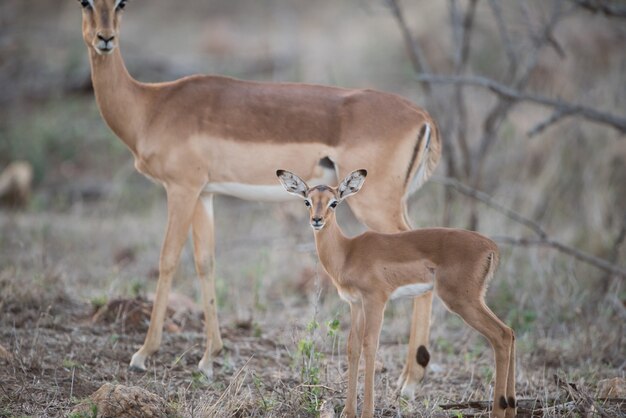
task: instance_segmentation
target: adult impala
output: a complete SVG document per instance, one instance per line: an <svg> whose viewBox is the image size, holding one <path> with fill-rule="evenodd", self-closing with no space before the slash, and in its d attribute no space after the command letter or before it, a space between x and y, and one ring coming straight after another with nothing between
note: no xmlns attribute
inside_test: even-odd
<svg viewBox="0 0 626 418"><path fill-rule="evenodd" d="M370 90L352 90L313 85L256 83L217 76L191 76L173 82L146 84L134 80L127 71L118 48L120 19L127 0L79 0L83 8L83 36L88 48L96 99L105 122L133 153L136 170L164 185L167 195L168 221L159 264L159 278L149 327L144 344L131 358L131 369L145 370L145 359L160 346L168 292L190 225L193 232L195 266L201 282L207 339L206 350L199 364L200 370L210 377L212 373L212 357L222 349L217 317L214 287L214 243L212 195L221 194L256 200L282 200L286 194L275 182L275 167L296 168L311 185L326 181L336 185L337 178L360 166L368 166L372 184L349 204L360 221L376 231L393 232L409 229L406 213L406 197L428 178L438 163L441 145L436 125L425 111L399 96ZM428 294L415 302L407 362L400 380L404 392L410 392L422 377L428 360L427 342L432 296Z"/></svg>
<svg viewBox="0 0 626 418"><path fill-rule="evenodd" d="M302 179L290 172L278 170L276 174L287 191L303 199L309 209L310 223L314 230L317 251L322 264L332 279L341 298L350 304L351 326L347 347L348 361L348 392L343 415L349 418L356 416L358 367L362 349L365 357L365 393L362 417L372 417L374 408L374 362L377 350L385 306L390 299L419 296L434 289L447 307L462 317L465 322L485 336L492 346L495 355L496 373L494 389L493 417L515 417L515 348L513 331L498 319L483 301L486 287L498 265L499 251L495 243L483 235L467 230L440 228L421 229L392 234L368 232L353 238L345 237L336 223L334 211L338 204L361 189L367 174L366 170L357 170L347 176L337 188L321 185L310 188Z"/></svg>

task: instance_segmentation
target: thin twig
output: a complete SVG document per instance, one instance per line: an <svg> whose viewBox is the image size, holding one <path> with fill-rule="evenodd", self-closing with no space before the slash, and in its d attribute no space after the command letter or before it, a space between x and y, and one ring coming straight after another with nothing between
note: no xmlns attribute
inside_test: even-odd
<svg viewBox="0 0 626 418"><path fill-rule="evenodd" d="M626 269L622 268L603 259L587 253L570 246L549 238L544 239L538 238L520 238L504 236L493 236L492 239L499 243L517 246L546 246L557 250L562 253L566 254L609 273L626 278Z"/></svg>
<svg viewBox="0 0 626 418"><path fill-rule="evenodd" d="M489 0L489 5L495 18L498 29L502 42L504 49L509 61L509 71L513 74L517 66L517 57L511 41L510 36L504 21L502 13L501 5L501 1L497 0Z"/></svg>
<svg viewBox="0 0 626 418"><path fill-rule="evenodd" d="M572 115L569 111L562 109L556 109L550 117L539 123L532 128L527 132L527 136L530 138L541 133L542 132L551 125L556 123L563 118Z"/></svg>
<svg viewBox="0 0 626 418"><path fill-rule="evenodd" d="M605 259L595 256L551 238L547 234L540 224L498 203L488 194L465 185L454 179L437 176L433 176L431 181L453 188L461 193L480 201L504 215L513 221L525 226L534 232L539 237L535 238L519 238L504 236L491 237L497 242L511 245L526 246L546 246L550 247L609 273L626 278L626 269L619 266Z"/></svg>
<svg viewBox="0 0 626 418"><path fill-rule="evenodd" d="M580 7L589 11L593 13L601 13L609 17L626 18L626 7L615 2L610 0L568 0L571 2L576 4Z"/></svg>
<svg viewBox="0 0 626 418"><path fill-rule="evenodd" d="M455 54L455 73L459 75L463 74L466 69L469 57L471 35L473 27L475 12L478 0L471 0L462 23L458 15L456 0L452 0L451 3L452 22L454 30L457 34L457 50ZM471 157L467 137L467 110L463 90L461 85L456 85L454 91L458 117L456 135L463 158L463 169L466 175L469 175L471 171ZM452 150L447 151L452 153Z"/></svg>
<svg viewBox="0 0 626 418"><path fill-rule="evenodd" d="M531 230L541 238L546 240L547 234L538 223L494 201L492 197L486 193L475 189L462 183L455 179L438 176L431 176L431 181L450 187L465 195L481 201L490 207L503 214L508 218L516 222L525 226Z"/></svg>
<svg viewBox="0 0 626 418"><path fill-rule="evenodd" d="M626 133L626 119L607 112L601 112L589 107L578 104L574 104L560 100L550 98L537 94L523 92L488 78L480 76L459 76L449 75L419 74L416 79L421 82L437 83L458 84L471 85L486 88L502 97L513 100L531 102L557 109L570 115L579 115L584 118L592 121L612 126L622 133Z"/></svg>
<svg viewBox="0 0 626 418"><path fill-rule="evenodd" d="M397 1L398 0L385 0L389 7L401 30L412 66L417 73L424 72L430 72L428 64L420 47L409 30L405 20L403 12ZM432 91L429 83L426 80L422 85L424 92L427 96L431 96Z"/></svg>

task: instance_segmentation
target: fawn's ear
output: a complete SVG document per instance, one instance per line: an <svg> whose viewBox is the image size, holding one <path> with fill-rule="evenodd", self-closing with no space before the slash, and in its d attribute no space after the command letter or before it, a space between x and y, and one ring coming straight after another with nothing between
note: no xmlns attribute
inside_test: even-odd
<svg viewBox="0 0 626 418"><path fill-rule="evenodd" d="M301 178L294 174L288 171L284 170L277 170L276 174L282 184L286 190L288 192L302 198L306 198L309 189L307 185Z"/></svg>
<svg viewBox="0 0 626 418"><path fill-rule="evenodd" d="M339 198L342 200L347 197L358 192L361 188L364 182L368 172L364 169L360 169L352 172L342 181L338 188Z"/></svg>

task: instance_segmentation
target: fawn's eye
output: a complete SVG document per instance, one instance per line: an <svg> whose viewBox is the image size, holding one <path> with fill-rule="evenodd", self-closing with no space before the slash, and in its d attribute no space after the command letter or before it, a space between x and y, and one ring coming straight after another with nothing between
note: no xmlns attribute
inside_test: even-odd
<svg viewBox="0 0 626 418"><path fill-rule="evenodd" d="M81 0L80 3L83 8L87 9L91 9L91 3L87 0Z"/></svg>
<svg viewBox="0 0 626 418"><path fill-rule="evenodd" d="M335 208L337 207L338 203L338 201L333 201L329 206L334 209Z"/></svg>
<svg viewBox="0 0 626 418"><path fill-rule="evenodd" d="M306 200L305 201L305 206L310 207L311 205L310 201Z"/></svg>
<svg viewBox="0 0 626 418"><path fill-rule="evenodd" d="M121 0L120 2L119 0L118 6L117 4L116 10L121 10L125 8L126 4L126 0Z"/></svg>

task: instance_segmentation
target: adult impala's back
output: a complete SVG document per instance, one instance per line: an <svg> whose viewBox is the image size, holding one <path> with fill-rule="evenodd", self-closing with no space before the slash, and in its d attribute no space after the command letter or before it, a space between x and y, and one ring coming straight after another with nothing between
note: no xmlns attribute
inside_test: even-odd
<svg viewBox="0 0 626 418"><path fill-rule="evenodd" d="M370 171L370 184L349 203L357 218L374 230L390 232L409 230L405 198L431 175L440 157L440 140L436 125L425 111L399 96L370 90L352 90L313 85L257 83L216 76L191 76L173 82L150 84L136 82L127 71L118 48L120 19L126 0L83 0L83 37L88 46L94 90L101 113L107 124L134 154L136 169L165 186L168 203L168 222L159 265L160 273L150 325L144 344L131 360L131 368L145 370L145 359L160 346L168 291L190 224L193 230L194 252L197 272L202 284L207 333L207 348L198 367L207 375L211 376L211 357L222 348L217 319L214 288L214 256L212 195L221 194L256 200L283 200L284 194L275 183L275 166L298 171L310 184L333 183L357 167L367 166ZM419 346L426 350L432 296L428 294L415 302L409 354L401 382L406 391L423 376L425 364L416 364L415 355Z"/></svg>

